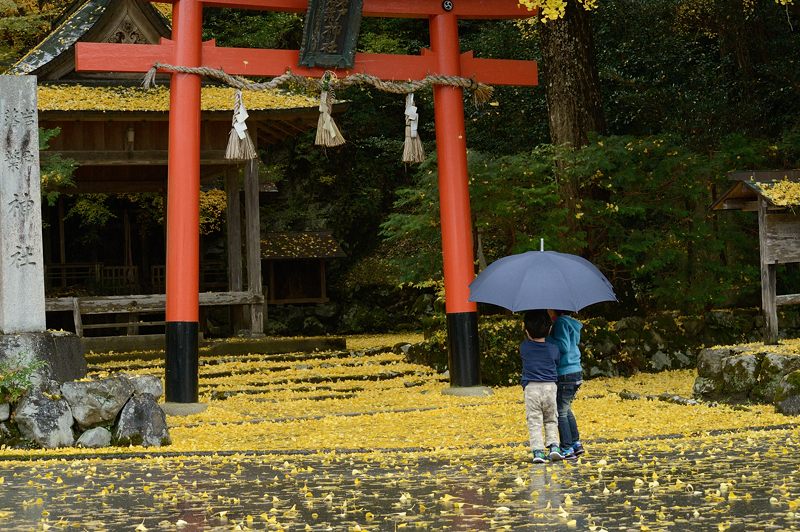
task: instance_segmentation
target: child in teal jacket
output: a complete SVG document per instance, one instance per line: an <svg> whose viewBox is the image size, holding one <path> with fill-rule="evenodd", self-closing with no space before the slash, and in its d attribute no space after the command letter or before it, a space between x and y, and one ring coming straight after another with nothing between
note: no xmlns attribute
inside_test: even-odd
<svg viewBox="0 0 800 532"><path fill-rule="evenodd" d="M580 455L585 452L581 442L576 420L571 408L572 403L582 383L581 353L579 347L582 323L569 315L567 311L553 310L550 313L554 321L551 334L547 337L547 341L557 346L560 354L557 370L558 375L557 392L558 425L562 452L567 458Z"/></svg>

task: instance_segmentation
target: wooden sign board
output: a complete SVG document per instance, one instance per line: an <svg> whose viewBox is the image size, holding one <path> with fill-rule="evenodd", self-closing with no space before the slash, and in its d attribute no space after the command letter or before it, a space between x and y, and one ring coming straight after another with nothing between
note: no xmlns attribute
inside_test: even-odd
<svg viewBox="0 0 800 532"><path fill-rule="evenodd" d="M363 0L310 0L306 16L299 63L308 67L352 68L355 60L355 50L360 27Z"/></svg>
<svg viewBox="0 0 800 532"><path fill-rule="evenodd" d="M766 219L766 262L770 264L778 264L785 263L800 262L800 215L788 214L767 214Z"/></svg>

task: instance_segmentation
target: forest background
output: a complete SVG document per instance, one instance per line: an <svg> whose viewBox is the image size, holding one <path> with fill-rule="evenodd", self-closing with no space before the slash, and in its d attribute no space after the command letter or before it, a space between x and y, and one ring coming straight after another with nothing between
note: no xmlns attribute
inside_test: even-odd
<svg viewBox="0 0 800 532"><path fill-rule="evenodd" d="M711 213L709 207L729 185L726 173L735 170L800 168L800 7L785 0L605 0L594 2L547 0L541 21L461 21L461 47L483 57L539 60L541 84L536 88L496 87L493 101L481 107L465 101L474 238L478 268L508 254L537 249L543 237L548 249L581 254L599 266L613 282L621 304L588 311L624 316L667 309L690 313L720 307L760 305L757 224L753 213ZM410 166L400 162L404 134L403 97L355 87L336 95L350 102L347 112L336 119L348 142L343 147L323 150L313 145L313 131L262 152L263 180L276 183L279 192L262 205L262 231L332 230L348 255L329 267L331 305L270 309L269 333L356 332L418 326L421 317L441 312L442 275L432 93L417 93L421 133L429 157L422 165ZM209 9L205 13L204 38L215 38L220 46L300 48L304 18L298 15ZM0 71L10 65L48 33L69 1L0 0ZM427 21L364 18L357 48L365 52L416 54L429 45ZM76 212L89 231L113 216L113 201L92 196ZM778 293L800 292L798 265L784 265L778 273ZM43 174L57 184L68 178L69 165L59 162ZM224 239L218 225L210 223L205 239ZM154 220L160 207L152 205Z"/></svg>

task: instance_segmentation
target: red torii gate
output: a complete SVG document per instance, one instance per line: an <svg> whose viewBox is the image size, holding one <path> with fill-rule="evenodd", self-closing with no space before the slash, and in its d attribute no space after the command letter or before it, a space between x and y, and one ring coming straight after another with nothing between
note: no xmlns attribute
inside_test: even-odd
<svg viewBox="0 0 800 532"><path fill-rule="evenodd" d="M200 138L200 74L171 73L170 90L167 218L165 391L168 402L191 403L198 400L199 242ZM476 304L468 301L468 286L474 277L474 268L462 88L438 85L433 88L439 179L450 381L454 388L480 385ZM475 59L471 52L459 53L458 19L510 19L534 16L514 0L363 0L362 16L429 19L431 50L424 49L420 56L357 53L353 69L337 71L340 78L352 73L366 73L387 80L421 79L430 74L469 77L491 85L537 85L538 71L534 61ZM278 76L289 70L301 76L320 77L329 69L300 67L298 50L220 48L212 41L202 42L202 11L204 6L306 13L308 0L173 0L173 20L172 39L163 39L159 45L76 43L76 71L147 72L156 62L186 67L206 66L241 76Z"/></svg>

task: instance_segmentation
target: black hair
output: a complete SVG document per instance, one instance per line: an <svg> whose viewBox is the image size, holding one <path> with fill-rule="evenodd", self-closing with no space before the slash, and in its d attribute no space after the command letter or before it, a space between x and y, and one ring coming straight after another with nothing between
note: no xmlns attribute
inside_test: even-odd
<svg viewBox="0 0 800 532"><path fill-rule="evenodd" d="M524 327L528 334L532 338L543 338L548 335L552 326L552 321L545 309L538 309L536 310L529 310L524 313Z"/></svg>

